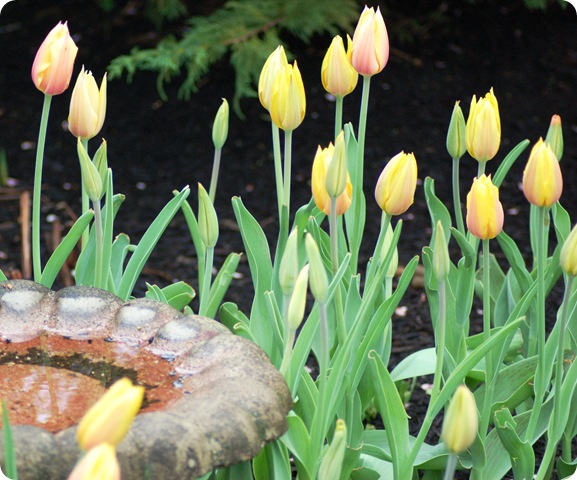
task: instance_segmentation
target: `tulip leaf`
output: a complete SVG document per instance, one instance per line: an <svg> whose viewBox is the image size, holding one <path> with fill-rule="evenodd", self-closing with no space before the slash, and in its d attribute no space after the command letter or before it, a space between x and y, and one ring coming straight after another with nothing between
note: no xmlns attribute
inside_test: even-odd
<svg viewBox="0 0 577 480"><path fill-rule="evenodd" d="M110 291L114 293L117 291L122 276L124 263L127 256L135 247L131 245L128 235L121 233L114 240L111 247L111 258L110 262L111 276L109 286Z"/></svg>
<svg viewBox="0 0 577 480"><path fill-rule="evenodd" d="M195 250L197 259L198 281L198 285L203 285L203 281L205 268L205 256L206 248L201 239L198 228L198 223L195 215L188 201L182 202L181 208L190 233ZM177 195L178 191L174 191L173 194Z"/></svg>
<svg viewBox="0 0 577 480"><path fill-rule="evenodd" d="M16 448L14 443L11 424L9 418L8 410L6 400L3 398L1 402L2 422L3 429L4 455L6 474L10 480L18 480L16 456Z"/></svg>
<svg viewBox="0 0 577 480"><path fill-rule="evenodd" d="M234 252L229 254L221 267L212 284L210 289L208 305L206 311L206 315L210 318L215 318L218 309L228 289L239 264L242 255Z"/></svg>
<svg viewBox="0 0 577 480"><path fill-rule="evenodd" d="M433 374L435 370L436 360L436 351L434 347L426 348L413 353L401 360L391 372L391 376L395 382L402 380Z"/></svg>
<svg viewBox="0 0 577 480"><path fill-rule="evenodd" d="M424 185L424 191L431 219L432 225L436 227L438 221L441 221L444 232L449 232L451 228L451 214L442 201L436 196L434 188L434 180L430 177L426 177ZM434 227L430 245L434 246L434 239L436 231ZM447 245L450 238L446 234Z"/></svg>
<svg viewBox="0 0 577 480"><path fill-rule="evenodd" d="M512 166L517 159L520 155L527 147L530 143L530 140L525 139L515 146L508 154L501 163L492 179L492 183L498 188L500 187L505 177Z"/></svg>
<svg viewBox="0 0 577 480"><path fill-rule="evenodd" d="M514 478L525 479L533 478L535 467L535 454L529 441L522 441L516 429L517 425L509 409L505 407L498 409L495 413L495 428L504 447L510 455Z"/></svg>

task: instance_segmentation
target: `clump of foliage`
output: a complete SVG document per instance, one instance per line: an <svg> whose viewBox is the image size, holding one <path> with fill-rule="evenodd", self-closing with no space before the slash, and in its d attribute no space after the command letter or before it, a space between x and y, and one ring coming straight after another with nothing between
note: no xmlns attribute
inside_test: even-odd
<svg viewBox="0 0 577 480"><path fill-rule="evenodd" d="M171 35L162 39L155 48L143 49L136 47L128 54L115 58L108 68L110 78L121 77L125 72L129 82L137 71L141 70L158 72L157 85L160 95L166 99L164 86L171 78L184 72L186 76L179 90L179 97L186 99L197 90L197 83L209 70L209 68L228 54L235 73L235 91L234 106L238 112L240 98L257 96L254 87L266 58L277 45L286 43L281 40L282 33L289 33L307 44L315 34L329 33L334 34L343 30L349 30L358 13L358 4L353 0L248 0L237 1L231 0L210 15L192 17L187 20L188 27L181 39Z"/></svg>

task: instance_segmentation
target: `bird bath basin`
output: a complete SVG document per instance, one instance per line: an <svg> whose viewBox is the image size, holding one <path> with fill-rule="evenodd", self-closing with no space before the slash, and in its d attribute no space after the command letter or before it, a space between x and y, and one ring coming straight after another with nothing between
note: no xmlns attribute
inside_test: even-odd
<svg viewBox="0 0 577 480"><path fill-rule="evenodd" d="M144 403L129 432L117 449L124 480L148 478L195 478L217 468L248 460L256 456L264 444L281 436L287 430L286 417L292 405L290 393L283 378L257 345L231 333L219 323L203 317L183 314L163 303L145 299L138 299L125 303L110 293L89 287L70 287L54 292L32 281L0 282L0 398L5 398L13 429L20 479L66 479L81 453L75 439L77 423L87 409L119 378L126 377L146 388ZM0 464L4 464L2 440L0 436Z"/></svg>

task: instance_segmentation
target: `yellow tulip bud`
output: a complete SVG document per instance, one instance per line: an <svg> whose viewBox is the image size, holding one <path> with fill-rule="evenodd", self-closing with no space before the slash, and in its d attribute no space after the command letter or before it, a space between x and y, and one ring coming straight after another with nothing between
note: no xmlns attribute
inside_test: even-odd
<svg viewBox="0 0 577 480"><path fill-rule="evenodd" d="M99 90L95 80L91 72L85 70L83 66L78 77L71 96L68 124L69 131L76 137L84 139L90 139L97 135L100 131L103 125L106 113L107 95L106 72L104 76Z"/></svg>
<svg viewBox="0 0 577 480"><path fill-rule="evenodd" d="M568 275L573 276L577 276L577 225L571 231L569 235L566 239L561 250L560 257L560 264L563 271Z"/></svg>
<svg viewBox="0 0 577 480"><path fill-rule="evenodd" d="M347 445L346 444L347 431L345 421L338 418L332 440L329 446L323 455L321 464L318 475L318 480L336 480L340 478Z"/></svg>
<svg viewBox="0 0 577 480"><path fill-rule="evenodd" d="M403 151L389 160L379 177L375 190L375 198L381 209L390 215L398 215L403 213L414 203L414 195L416 188L418 171L416 160L413 153L407 154Z"/></svg>
<svg viewBox="0 0 577 480"><path fill-rule="evenodd" d="M433 269L438 282L446 280L450 271L450 260L447 241L441 221L439 220L436 225L434 246L433 253Z"/></svg>
<svg viewBox="0 0 577 480"><path fill-rule="evenodd" d="M99 401L90 408L79 423L77 433L77 441L83 450L87 451L100 444L107 443L116 446L122 440L139 410L144 396L144 386L134 386L128 378L122 378L113 384Z"/></svg>
<svg viewBox="0 0 577 480"><path fill-rule="evenodd" d="M79 137L77 143L77 149L81 170L81 176L83 185L88 196L91 201L95 202L101 199L104 191L102 178L98 169L88 155Z"/></svg>
<svg viewBox="0 0 577 480"><path fill-rule="evenodd" d="M279 281L283 294L289 296L292 292L299 273L298 244L298 228L294 228L288 237L284 252L281 261L279 268Z"/></svg>
<svg viewBox="0 0 577 480"><path fill-rule="evenodd" d="M327 299L329 283L325 267L317 244L311 234L307 234L305 238L305 245L309 266L309 282L311 291L316 300L320 303L325 303Z"/></svg>
<svg viewBox="0 0 577 480"><path fill-rule="evenodd" d="M306 98L302 79L296 60L293 65L287 64L282 70L281 68L275 77L269 110L272 119L276 126L286 131L291 131L297 128L302 122L304 118L306 109Z"/></svg>
<svg viewBox="0 0 577 480"><path fill-rule="evenodd" d="M311 178L311 186L313 198L317 207L327 215L330 215L331 203L331 197L327 190L327 171L330 167L335 153L335 147L330 143L328 147L323 150L319 145L313 163ZM352 185L348 173L346 173L346 184L344 190L338 196L336 202L336 214L340 215L346 212L350 206L352 201ZM344 146L342 150L339 148L337 161L332 167L339 171L331 172L334 176L331 180L331 193L336 194L342 185L342 175L344 172L343 168ZM344 137L342 144L344 145Z"/></svg>
<svg viewBox="0 0 577 480"><path fill-rule="evenodd" d="M349 94L355 89L358 79L358 74L352 65L349 56L345 50L342 38L338 35L333 38L329 48L323 60L321 70L321 78L323 86L325 90L335 96L339 96L343 97ZM349 43L349 52L352 52L350 37L347 36Z"/></svg>
<svg viewBox="0 0 577 480"><path fill-rule="evenodd" d="M477 101L474 95L472 99L469 115L466 126L466 143L469 154L479 162L485 162L493 158L499 149L501 137L501 127L498 104L492 88L485 96Z"/></svg>
<svg viewBox="0 0 577 480"><path fill-rule="evenodd" d="M261 71L259 79L258 88L259 99L264 108L270 111L270 105L276 74L283 69L288 63L284 49L282 46L278 46L268 57Z"/></svg>
<svg viewBox="0 0 577 480"><path fill-rule="evenodd" d="M199 235L206 247L211 248L215 246L218 240L219 232L218 218L213 204L207 192L202 184L198 183L198 225Z"/></svg>
<svg viewBox="0 0 577 480"><path fill-rule="evenodd" d="M366 76L371 76L382 71L387 63L389 56L389 42L387 30L379 6L375 12L374 8L365 6L353 35L352 46L352 65L359 74Z"/></svg>
<svg viewBox="0 0 577 480"><path fill-rule="evenodd" d="M297 278L288 307L287 319L288 325L290 329L296 331L300 325L303 319L306 305L307 289L309 269L309 265L307 263L301 270Z"/></svg>
<svg viewBox="0 0 577 480"><path fill-rule="evenodd" d="M529 202L536 206L543 207L550 207L558 201L561 195L563 187L563 182L559 163L552 149L541 138L532 149L529 159L523 174L523 191L525 196Z"/></svg>
<svg viewBox="0 0 577 480"><path fill-rule="evenodd" d="M474 396L470 390L464 385L460 385L455 392L445 413L442 429L441 437L449 450L456 454L462 453L472 445L476 438L478 427L478 413Z"/></svg>
<svg viewBox="0 0 577 480"><path fill-rule="evenodd" d="M467 212L466 221L469 231L478 238L483 239L491 239L496 237L502 230L504 221L504 214L502 205L499 199L499 190L492 182L490 176L483 175L479 178L475 178L471 189L467 196Z"/></svg>
<svg viewBox="0 0 577 480"><path fill-rule="evenodd" d="M561 119L560 115L553 115L550 124L546 137L545 141L550 147L555 154L558 161L562 161L561 160L563 154L564 144Z"/></svg>
<svg viewBox="0 0 577 480"><path fill-rule="evenodd" d="M41 91L48 95L57 95L62 93L68 88L72 74L73 67L78 49L75 43L71 37L66 23L59 22L49 33L38 50L34 60L31 72L32 79L36 87Z"/></svg>
<svg viewBox="0 0 577 480"><path fill-rule="evenodd" d="M458 101L455 104L452 114L447 134L446 145L449 155L454 159L458 159L462 157L466 150L466 125L463 113Z"/></svg>
<svg viewBox="0 0 577 480"><path fill-rule="evenodd" d="M229 106L227 100L223 98L222 103L217 112L214 122L213 126L212 135L213 143L216 149L221 149L226 141L228 133L229 119Z"/></svg>
<svg viewBox="0 0 577 480"><path fill-rule="evenodd" d="M111 445L107 443L101 443L88 451L77 464L68 478L68 480L120 480L121 476L120 467L116 455L115 448Z"/></svg>

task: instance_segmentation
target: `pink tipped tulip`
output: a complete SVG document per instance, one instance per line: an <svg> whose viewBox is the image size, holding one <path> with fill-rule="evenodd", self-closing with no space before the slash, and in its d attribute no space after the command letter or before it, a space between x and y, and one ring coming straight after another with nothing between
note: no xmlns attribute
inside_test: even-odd
<svg viewBox="0 0 577 480"><path fill-rule="evenodd" d="M321 78L323 86L326 91L337 97L343 97L349 94L355 89L358 79L358 73L353 67L350 60L351 46L351 40L347 35L349 46L349 52L345 51L343 41L341 37L337 35L333 38L332 42L323 59L321 70Z"/></svg>
<svg viewBox="0 0 577 480"><path fill-rule="evenodd" d="M74 63L78 49L76 45L71 37L66 23L60 22L51 30L38 50L32 68L31 75L34 83L38 89L48 95L57 95L62 93L68 88L71 78Z"/></svg>
<svg viewBox="0 0 577 480"><path fill-rule="evenodd" d="M105 119L107 98L106 77L105 73L99 90L95 80L91 72L85 70L83 66L78 77L71 96L69 116L68 118L69 130L74 136L83 139L91 139L99 133L103 125Z"/></svg>
<svg viewBox="0 0 577 480"><path fill-rule="evenodd" d="M502 231L504 220L504 214L502 205L499 199L499 190L492 182L490 176L483 175L479 178L475 178L471 189L467 197L467 212L466 221L469 231L475 236L480 239L490 239L494 238Z"/></svg>
<svg viewBox="0 0 577 480"><path fill-rule="evenodd" d="M381 209L390 215L398 215L403 213L414 203L414 195L416 188L418 171L416 160L413 153L407 154L403 151L389 160L379 177L375 190L375 198Z"/></svg>
<svg viewBox="0 0 577 480"><path fill-rule="evenodd" d="M540 139L534 146L531 152L530 157L523 174L523 192L528 201L534 205L540 207L550 207L558 201L561 195L563 187L563 181L559 163L550 145Z"/></svg>
<svg viewBox="0 0 577 480"><path fill-rule="evenodd" d="M374 8L369 8L365 6L359 20L353 36L352 45L352 65L359 74L366 76L371 76L382 71L387 63L389 56L389 41L386 27L379 6L375 12Z"/></svg>

